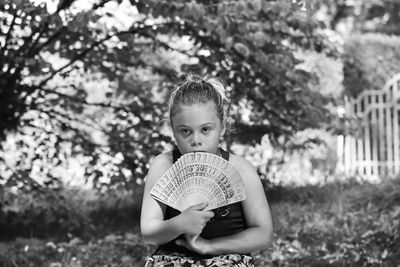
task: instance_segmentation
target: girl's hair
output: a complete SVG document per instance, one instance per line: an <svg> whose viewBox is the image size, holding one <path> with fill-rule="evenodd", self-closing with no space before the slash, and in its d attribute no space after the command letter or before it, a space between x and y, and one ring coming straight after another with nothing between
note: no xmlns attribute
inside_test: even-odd
<svg viewBox="0 0 400 267"><path fill-rule="evenodd" d="M225 87L219 79L212 77L201 77L190 73L182 84L172 91L169 101L169 119L171 127L172 125L172 119L174 115L178 113L181 106L201 103L205 104L212 100L216 106L217 115L221 121L222 125L227 127L228 121L227 117L228 115L228 102L225 93Z"/></svg>

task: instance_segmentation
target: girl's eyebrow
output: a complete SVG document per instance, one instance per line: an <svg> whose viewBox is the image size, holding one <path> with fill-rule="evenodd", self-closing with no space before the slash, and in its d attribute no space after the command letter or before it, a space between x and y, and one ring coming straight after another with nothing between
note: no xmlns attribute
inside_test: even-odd
<svg viewBox="0 0 400 267"><path fill-rule="evenodd" d="M183 124L179 124L175 126L178 128L192 128L190 126Z"/></svg>
<svg viewBox="0 0 400 267"><path fill-rule="evenodd" d="M209 126L211 125L212 126L216 124L213 122L209 122L199 125L200 127ZM185 127L190 128L192 127L185 124L178 124L177 127Z"/></svg>

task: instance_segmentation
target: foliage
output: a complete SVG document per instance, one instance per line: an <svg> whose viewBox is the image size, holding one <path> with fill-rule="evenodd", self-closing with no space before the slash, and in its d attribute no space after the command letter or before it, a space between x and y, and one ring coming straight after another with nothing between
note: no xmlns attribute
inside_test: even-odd
<svg viewBox="0 0 400 267"><path fill-rule="evenodd" d="M387 178L383 183L376 185L365 185L359 188L359 194L353 196L350 203L352 208L357 209L361 209L366 207L367 205L372 204L382 210L395 209L400 201L400 177L393 179Z"/></svg>
<svg viewBox="0 0 400 267"><path fill-rule="evenodd" d="M399 231L400 222L398 202L391 202L392 206L380 206L383 202L371 202L368 193L364 188L369 188L381 196L391 192L390 185L398 183L399 178L385 182L381 185L371 184L350 179L344 182L331 183L321 186L311 186L296 188L271 188L267 193L268 197L273 192L282 191L279 199L272 199L271 206L274 223L274 228L277 235L277 239L270 250L273 260L267 262L272 263L276 266L390 266L395 265L400 256L395 247L400 240ZM354 206L356 198L359 206ZM268 259L267 252L264 257Z"/></svg>
<svg viewBox="0 0 400 267"><path fill-rule="evenodd" d="M0 255L0 266L48 266L57 267L66 266L70 267L97 266L143 266L146 258L149 253L149 247L145 246L139 236L135 233L127 233L123 234L110 234L97 239L86 241L76 237L71 237L68 242L55 243L51 241L46 242L42 240L32 239L18 239L10 245L6 245L2 243Z"/></svg>
<svg viewBox="0 0 400 267"><path fill-rule="evenodd" d="M295 56L299 58L304 62L299 65L299 68L301 68L316 75L317 80L310 80L309 82L314 90L320 92L324 95L332 97L334 102L339 102L344 91L343 84L343 64L340 58L332 58L320 53L313 51L298 51Z"/></svg>
<svg viewBox="0 0 400 267"><path fill-rule="evenodd" d="M398 43L395 36L400 34L400 3L396 0L371 0L337 1L326 0L318 1L312 0L306 2L309 9L313 10L312 15L323 25L322 27L328 36L331 43L337 43L344 63L344 78L345 94L352 96L357 96L362 90L369 89L381 89L387 80L394 74L398 72L398 51L396 51L396 44L398 48ZM342 127L338 126L337 132L341 132ZM371 34L362 35L369 32Z"/></svg>
<svg viewBox="0 0 400 267"><path fill-rule="evenodd" d="M160 130L166 112L165 97L187 71L216 75L226 81L231 99L233 120L237 125L235 134L228 138L228 144L237 140L252 142L268 131L274 139L310 127L317 127L326 122L329 112L325 106L328 100L318 92L311 90L308 81L313 74L297 68L299 62L292 53L299 47L329 53L333 52L318 29L318 24L312 19L305 16L296 2L290 1L188 1L121 1L107 0L90 2L82 1L59 1L57 7L52 9L48 1L17 1L1 0L0 5L1 48L0 93L0 140L7 140L12 134L17 147L18 158L11 164L5 156L1 167L5 171L1 178L6 181L16 169L31 170L26 176L36 179L42 177L40 184L57 187L64 170L68 170L73 158L85 166L85 172L76 176L102 190L121 188L133 190L145 175L151 158L171 145L171 138ZM241 116L246 109L253 113L248 119ZM51 172L56 167L61 169L56 175ZM252 128L257 135L246 135Z"/></svg>
<svg viewBox="0 0 400 267"><path fill-rule="evenodd" d="M246 131L241 131L241 123L249 124L240 115L243 111L242 105L251 110L252 116L250 120L252 126L267 125L262 134L268 131L273 136L288 134L305 127L316 126L314 122L321 122L321 117L324 105L324 99L317 93L311 91L308 86L307 81L312 75L296 68L297 61L292 54L296 46L301 44L307 47L316 47L320 50L324 49L321 36L315 31L313 21L304 19L297 14L289 1L246 1L214 3L193 1L186 5L185 1L177 2L172 4L167 1L151 1L142 8L156 16L164 17L168 23L174 23L175 16L180 16L184 28L190 32L196 46L200 46L201 50L196 48L191 54L199 58L199 62L205 62L204 66L200 66L200 71L204 73L213 73L224 80L231 89L230 96L233 105L238 107L233 115L237 126L237 133L242 139L246 139ZM205 49L211 54L206 57L199 54ZM194 29L201 30L193 33Z"/></svg>
<svg viewBox="0 0 400 267"><path fill-rule="evenodd" d="M139 186L133 191L111 190L110 188L105 195L94 189L81 189L70 187L66 187L55 189L44 188L39 185L33 190L21 185L19 189L9 183L0 190L0 200L2 204L0 207L0 240L11 240L17 237L29 237L46 238L51 236L53 241L59 240L63 240L71 235L87 238L100 234L105 229L131 230L138 227L138 221L137 220L140 216L141 199L143 192L143 187ZM33 179L25 179L30 183Z"/></svg>
<svg viewBox="0 0 400 267"><path fill-rule="evenodd" d="M400 26L400 18L399 13L400 9L400 5L399 1L395 0L381 0L377 1L373 0L374 1L360 1L361 7L362 12L360 17L357 21L355 26L364 32L368 32L372 31L381 33L389 35L400 35L399 24Z"/></svg>
<svg viewBox="0 0 400 267"><path fill-rule="evenodd" d="M345 93L354 97L358 95L363 91L367 89L371 89L378 90L382 89L385 83L396 74L400 73L400 37L369 33L370 34L355 35L346 41L345 47L344 60L344 79Z"/></svg>
<svg viewBox="0 0 400 267"><path fill-rule="evenodd" d="M69 233L83 235L83 229L90 231L93 227L88 217L80 210L79 205L71 206L72 202L59 190L44 188L38 185L33 185L34 189L28 187L32 185L20 185L20 188L10 186L10 181L14 181L15 178L8 180L7 185L2 188L0 192L0 239L5 240L11 239L17 236L28 237L33 236L41 238L46 237L50 234L61 236L65 236ZM25 182L33 183L31 179L26 179ZM18 178L19 181L23 179Z"/></svg>
<svg viewBox="0 0 400 267"><path fill-rule="evenodd" d="M377 196L398 195L399 178L385 181L381 186L349 179L344 182L339 182L302 187L275 187L271 184L266 191L271 207L275 237L270 249L254 253L258 266L396 266L400 258L398 247L400 243L400 208L395 198L391 198L390 205L369 196L372 191ZM69 235L62 240L54 240L54 235L50 235L47 239L21 238L6 242L0 242L0 266L67 266L71 267L86 266L142 266L147 256L151 255L154 248L143 243L137 228L126 222L130 230L103 228L95 234L84 237Z"/></svg>
<svg viewBox="0 0 400 267"><path fill-rule="evenodd" d="M349 37L354 32L358 33L373 32L391 35L400 35L400 15L399 17L400 4L398 0L365 0L343 1L321 0L323 1L312 0L306 1L309 8L314 10L314 14L318 16L320 21L328 28L333 29Z"/></svg>
<svg viewBox="0 0 400 267"><path fill-rule="evenodd" d="M278 140L270 140L268 135L263 136L259 144L245 146L236 144L232 145L232 150L235 154L242 155L256 168L259 174L262 179L275 185L291 186L295 185L320 184L326 183L328 179L333 179L337 168L338 158L336 149L337 145L337 138L328 131L321 129L308 129L298 132L289 138L278 138Z"/></svg>

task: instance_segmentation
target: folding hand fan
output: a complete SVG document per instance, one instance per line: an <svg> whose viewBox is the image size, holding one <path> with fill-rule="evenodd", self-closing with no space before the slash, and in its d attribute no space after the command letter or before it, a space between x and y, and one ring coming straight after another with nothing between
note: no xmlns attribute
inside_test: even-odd
<svg viewBox="0 0 400 267"><path fill-rule="evenodd" d="M151 190L151 194L153 198L163 203L180 211L182 211L193 205L207 202L208 204L205 210L209 210L213 209L244 200L246 197L243 180L233 166L226 160L214 154L202 152L195 152L182 155L163 175L157 182Z"/></svg>

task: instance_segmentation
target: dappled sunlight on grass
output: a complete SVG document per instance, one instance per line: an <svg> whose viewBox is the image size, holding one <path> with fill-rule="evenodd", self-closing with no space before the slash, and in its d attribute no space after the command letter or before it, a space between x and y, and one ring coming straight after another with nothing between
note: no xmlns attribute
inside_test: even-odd
<svg viewBox="0 0 400 267"><path fill-rule="evenodd" d="M397 201L398 193L393 193L393 187L399 184L397 180L388 180L380 184L351 182L299 187L280 187L267 189L274 223L274 239L269 249L254 253L258 266L395 266L400 258L399 246L400 248L400 206ZM155 247L146 245L139 234L138 222L139 218L137 211L135 217L130 219L125 215L131 210L139 208L131 201L115 202L114 196L108 205L98 206L99 211L91 218L95 231L82 237L69 234L64 240L56 239L51 235L44 239L28 238L19 238L6 242L0 242L0 266L50 266L54 267L109 266L143 266L146 259L154 251ZM105 219L101 221L101 213ZM386 201L380 201L381 196ZM115 203L123 203L116 206Z"/></svg>

